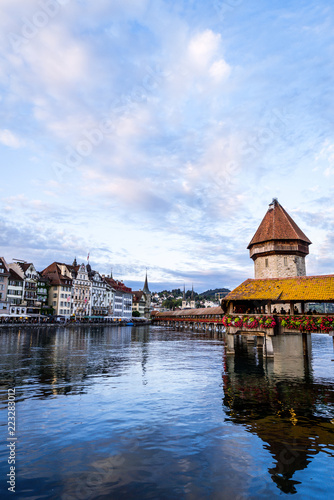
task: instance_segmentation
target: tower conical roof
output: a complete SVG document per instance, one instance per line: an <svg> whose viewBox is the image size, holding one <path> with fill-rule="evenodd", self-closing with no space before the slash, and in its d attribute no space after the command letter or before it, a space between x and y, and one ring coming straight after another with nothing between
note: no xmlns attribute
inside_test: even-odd
<svg viewBox="0 0 334 500"><path fill-rule="evenodd" d="M277 199L273 199L272 203L270 204L267 212L247 248L250 249L252 245L273 240L300 240L308 244L312 243L279 203Z"/></svg>

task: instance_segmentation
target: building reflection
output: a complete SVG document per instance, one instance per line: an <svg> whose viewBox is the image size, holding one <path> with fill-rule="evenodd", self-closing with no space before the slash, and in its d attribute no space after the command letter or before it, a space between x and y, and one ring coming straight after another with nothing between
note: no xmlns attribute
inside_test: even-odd
<svg viewBox="0 0 334 500"><path fill-rule="evenodd" d="M322 450L334 457L334 427L328 412L330 406L334 407L333 385L317 383L312 377L310 337L303 340L301 335L273 337L274 357L270 359L263 355L262 345L256 345L256 339L238 336L235 343L235 354L225 356L223 380L224 392L223 404L230 419L235 423L244 425L248 431L258 436L265 443L265 447L272 455L274 462L268 470L277 487L284 493L296 493L295 485L299 482L293 478L296 472L307 468L313 457Z"/></svg>
<svg viewBox="0 0 334 500"><path fill-rule="evenodd" d="M129 367L129 362L131 339L131 328L111 327L96 327L86 328L78 327L74 329L60 328L51 332L45 328L26 329L7 331L0 336L0 351L8 354L1 359L0 376L1 400L7 401L7 387L17 387L17 401L31 397L29 386L34 397L41 399L58 395L81 394L87 391L95 376L103 374L107 377L118 376ZM101 350L101 342L106 347Z"/></svg>

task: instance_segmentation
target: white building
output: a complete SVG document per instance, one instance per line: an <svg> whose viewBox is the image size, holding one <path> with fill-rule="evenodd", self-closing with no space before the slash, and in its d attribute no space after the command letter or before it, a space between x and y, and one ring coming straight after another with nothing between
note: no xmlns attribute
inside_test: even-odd
<svg viewBox="0 0 334 500"><path fill-rule="evenodd" d="M25 285L23 272L18 269L17 272L9 265L9 270L10 274L8 282L7 295L7 301L9 304L9 314L12 316L22 316L26 315L26 304L24 304L24 285Z"/></svg>
<svg viewBox="0 0 334 500"><path fill-rule="evenodd" d="M110 276L106 276L104 279L113 290L113 300L112 315L113 319L120 320L131 320L132 316L132 292L131 288L125 286L123 282L115 280Z"/></svg>
<svg viewBox="0 0 334 500"><path fill-rule="evenodd" d="M22 270L24 281L24 303L27 307L26 311L28 316L39 316L40 314L41 304L38 300L37 293L37 285L39 278L39 274L32 263L28 263L23 260L16 260L9 266L17 272L21 274Z"/></svg>
<svg viewBox="0 0 334 500"><path fill-rule="evenodd" d="M92 285L91 294L91 315L94 316L99 316L99 317L108 315L108 304L107 293L110 292L110 287L100 274L96 271L92 271L88 263L87 268Z"/></svg>
<svg viewBox="0 0 334 500"><path fill-rule="evenodd" d="M92 283L89 278L89 274L87 269L84 264L76 265L76 259L72 266L67 266L71 272L72 276L73 283L72 294L72 314L77 318L82 318L87 316L91 316L92 298Z"/></svg>

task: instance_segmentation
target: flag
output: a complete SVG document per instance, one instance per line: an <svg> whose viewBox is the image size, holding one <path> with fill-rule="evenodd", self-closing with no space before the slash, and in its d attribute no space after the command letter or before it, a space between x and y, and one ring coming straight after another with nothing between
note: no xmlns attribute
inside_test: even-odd
<svg viewBox="0 0 334 500"><path fill-rule="evenodd" d="M87 256L87 261L89 261L89 252Z"/></svg>

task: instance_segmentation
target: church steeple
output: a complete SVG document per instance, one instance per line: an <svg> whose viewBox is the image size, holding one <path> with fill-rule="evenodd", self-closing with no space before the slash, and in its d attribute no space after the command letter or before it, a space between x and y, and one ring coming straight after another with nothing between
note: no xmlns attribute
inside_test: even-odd
<svg viewBox="0 0 334 500"><path fill-rule="evenodd" d="M147 270L146 268L145 284L144 282L144 285L143 292L147 294L150 294L150 291L148 285Z"/></svg>
<svg viewBox="0 0 334 500"><path fill-rule="evenodd" d="M183 297L183 301L186 301L185 290L185 286L184 284Z"/></svg>
<svg viewBox="0 0 334 500"><path fill-rule="evenodd" d="M193 309L195 308L195 304L194 293L193 284L192 286L192 290L190 303L190 307Z"/></svg>

